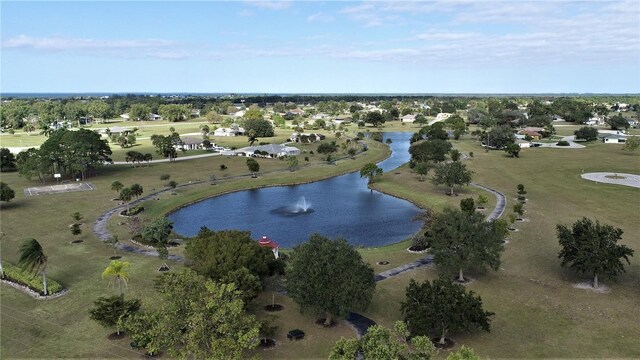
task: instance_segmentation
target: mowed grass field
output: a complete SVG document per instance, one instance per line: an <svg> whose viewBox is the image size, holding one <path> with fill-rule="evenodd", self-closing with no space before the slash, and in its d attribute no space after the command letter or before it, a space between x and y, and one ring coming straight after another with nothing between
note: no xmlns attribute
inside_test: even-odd
<svg viewBox="0 0 640 360"><path fill-rule="evenodd" d="M464 152L473 151L475 156L465 162L474 172L474 181L501 191L509 197L506 214L510 213L516 196L516 184L523 183L528 191L525 217L529 221L516 224L520 231L513 233L503 255L500 272L470 273L477 280L466 286L482 296L485 309L495 312L490 333L476 333L454 337L457 341L475 349L478 354L493 358L568 358L640 358L640 314L638 310L640 291L640 189L622 186L601 184L581 179L580 173L604 171L640 174L640 158L620 150L623 146L597 143L590 144L584 149L524 149L518 159L509 158L501 151L484 152L476 142L458 141L453 144ZM559 250L555 227L559 223L570 225L582 215L624 229L622 243L636 250L636 255L618 281L604 280L611 292L604 294L574 288L573 284L589 280L561 267L557 254ZM433 278L438 275L436 269L421 269L378 283L374 304L366 315L387 326L400 317L399 304L404 298L404 289L411 278ZM408 169L403 169L401 175L387 174L374 187L410 198L419 205L439 207L451 197L443 195L445 188L417 182ZM465 188L458 200L473 188Z"/></svg>
<svg viewBox="0 0 640 360"><path fill-rule="evenodd" d="M636 334L640 333L640 315L637 310L640 287L639 253L619 281L601 280L612 289L605 295L577 289L571 285L584 279L560 267L555 227L558 222L570 224L581 216L588 216L624 229L623 242L640 252L640 190L619 186L598 184L580 179L581 170L640 173L638 157L623 152L620 145L591 144L585 149L524 149L519 159L507 158L504 152L484 152L477 141L463 140L453 144L464 152L474 151L474 158L464 161L474 172L474 181L498 189L509 196L507 214L512 206L517 183L523 183L528 190L527 222L520 223L504 253L500 272L468 273L477 280L467 286L481 295L486 309L495 312L491 332L454 336L457 342L473 347L477 354L491 358L556 357L640 357ZM165 193L145 204L144 217L151 219L185 203L224 192L245 188L310 181L357 169L368 162L381 160L387 153L386 145L376 144L358 158L338 161L335 166L323 164L321 156L307 153L298 157L302 166L304 156L310 156L309 164L294 172L287 171L285 161L259 159L261 173L260 178L234 177L248 174L244 158L217 157L133 168L129 166L110 166L100 171L99 176L89 179L98 190L24 198L21 189L39 184L20 178L16 173L2 174L2 180L16 190L17 196L10 204L1 204L0 223L2 231L0 250L3 261L16 262L18 247L25 238L34 237L40 241L49 257L48 275L71 289L70 293L56 300L36 300L4 284L0 288L1 321L0 348L2 358L39 358L62 357L105 358L139 358L142 352L130 350L128 340L110 341L106 337L110 332L89 319L87 312L97 297L118 294L99 277L113 251L97 240L91 232L91 224L101 213L117 204L111 200L116 194L108 189L112 181L119 180L127 186L139 182L147 193L165 188L166 181L159 181L160 174L168 174L181 185L217 176L216 186L207 183L176 189L177 196ZM331 330L314 325L314 315L301 315L296 304L286 297L278 296L275 301L286 306L278 313L276 339L280 343L276 349L250 352L264 358L326 358L331 345L342 336L354 336L353 330L343 323ZM423 207L457 206L460 199L484 192L472 187L462 189L458 197L445 196L445 187L435 187L428 181L421 182L406 166L385 175L374 184L376 188L410 200ZM372 306L365 315L386 326L401 318L399 311L405 288L411 278L419 280L436 278L438 274L433 268L424 267L378 283ZM152 285L162 260L124 253L124 259L132 264L127 296L141 298L145 304L152 304L155 298ZM408 241L380 248L360 249L361 255L379 272L424 256L407 253ZM84 214L82 244L71 245L73 238L68 229L74 210ZM271 302L271 295L265 292L252 305L252 311L262 319L270 316L261 308ZM129 235L121 217L114 217L109 224L110 231L127 240ZM286 331L299 327L308 333L304 341L292 342L286 340ZM496 200L489 195L488 212ZM385 266L376 265L381 260L391 261ZM229 167L226 171L219 171L222 163ZM174 269L183 265L168 262ZM246 143L246 137L234 139ZM182 254L179 248L169 252Z"/></svg>
<svg viewBox="0 0 640 360"><path fill-rule="evenodd" d="M300 170L290 172L285 161L274 159L257 159L261 166L260 175L256 180L249 177L245 157L216 157L171 163L162 163L133 168L129 165L109 165L100 170L98 176L88 179L97 189L92 191L24 197L23 188L42 185L36 181L29 181L13 173L2 173L2 181L8 183L16 192L16 198L9 203L0 204L0 223L2 234L0 246L1 260L16 264L18 257L18 248L26 238L34 237L41 243L49 261L47 275L70 289L69 293L60 298L51 300L37 300L9 286L0 285L0 358L138 358L143 352L131 350L127 340L109 341L106 336L113 330L103 328L88 318L88 311L97 297L115 295L118 291L101 278L101 273L108 264L113 251L97 239L91 231L92 224L100 214L118 204L112 200L117 194L109 189L112 182L117 179L127 186L137 182L144 187L146 194L166 188L165 181L160 181L160 175L167 174L180 184L209 179L210 174L217 177L216 185L200 184L176 189L176 196L166 193L159 196L160 201L149 201L143 204L148 210L141 215L145 218L152 219L181 204L228 191L251 187L308 182L356 170L368 162L378 162L388 156L388 146L371 143L369 150L352 159L339 160L333 165L326 164L319 154L310 155L310 151L317 149L317 144L300 146L307 154L299 156ZM151 257L119 253L124 260L131 262L130 281L126 291L127 296L141 298L146 305L154 303L153 282L163 261ZM340 326L347 330L323 329L309 332L314 342L292 343L293 348L283 347L280 351L289 352L294 357L315 357L344 335L353 334L347 325ZM287 325L282 327L281 332L292 324L301 327L313 325L312 316L303 317L295 307L287 305L287 312L282 316ZM68 227L73 221L71 214L77 210L84 215L81 238L85 243L71 244L74 239ZM128 226L118 225L125 219L115 215L108 227L125 243L129 244ZM171 253L182 254L182 248L170 249ZM173 269L183 265L168 261ZM221 171L220 164L225 164L229 169ZM286 340L285 335L277 337L279 341ZM309 155L309 163L302 159Z"/></svg>

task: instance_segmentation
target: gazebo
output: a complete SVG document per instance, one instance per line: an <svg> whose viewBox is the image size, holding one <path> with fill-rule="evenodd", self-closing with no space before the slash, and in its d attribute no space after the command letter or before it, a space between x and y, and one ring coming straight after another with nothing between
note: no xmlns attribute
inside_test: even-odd
<svg viewBox="0 0 640 360"><path fill-rule="evenodd" d="M264 247L270 248L274 254L275 258L278 259L279 257L278 248L279 250L279 245L265 235L263 235L261 239L258 242L259 246Z"/></svg>

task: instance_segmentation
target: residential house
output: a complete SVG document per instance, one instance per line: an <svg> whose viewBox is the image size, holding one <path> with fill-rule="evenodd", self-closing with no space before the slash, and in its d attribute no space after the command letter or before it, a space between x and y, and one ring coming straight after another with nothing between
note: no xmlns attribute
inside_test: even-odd
<svg viewBox="0 0 640 360"><path fill-rule="evenodd" d="M121 114L120 117L121 118L125 120L129 120L130 118L129 114L127 113L123 113L125 114Z"/></svg>
<svg viewBox="0 0 640 360"><path fill-rule="evenodd" d="M345 116L340 116L335 118L333 121L333 123L337 126L344 123L344 124L348 124L352 122L352 120L353 120L351 116L343 115Z"/></svg>
<svg viewBox="0 0 640 360"><path fill-rule="evenodd" d="M595 126L597 125L601 125L605 124L605 118L598 115L596 115L591 117L584 123L587 125Z"/></svg>
<svg viewBox="0 0 640 360"><path fill-rule="evenodd" d="M201 116L201 110L199 109L191 109L190 116L192 118L197 118Z"/></svg>
<svg viewBox="0 0 640 360"><path fill-rule="evenodd" d="M240 110L232 114L232 116L240 118L244 116L246 112L245 110Z"/></svg>
<svg viewBox="0 0 640 360"><path fill-rule="evenodd" d="M245 133L245 129L241 127L233 126L229 128L219 128L214 131L213 136L243 136Z"/></svg>
<svg viewBox="0 0 640 360"><path fill-rule="evenodd" d="M452 113L438 113L436 117L435 121L442 121L447 119L453 115Z"/></svg>
<svg viewBox="0 0 640 360"><path fill-rule="evenodd" d="M408 114L401 117L401 122L404 123L411 123L415 122L416 117L417 116L412 114Z"/></svg>
<svg viewBox="0 0 640 360"><path fill-rule="evenodd" d="M298 108L294 109L292 109L288 111L287 111L286 115L293 116L300 116L304 115L305 112L302 110Z"/></svg>
<svg viewBox="0 0 640 360"><path fill-rule="evenodd" d="M160 115L152 113L150 113L148 119L152 121L162 120L162 117Z"/></svg>
<svg viewBox="0 0 640 360"><path fill-rule="evenodd" d="M319 113L312 116L312 119L317 120L325 119L331 116L325 113Z"/></svg>
<svg viewBox="0 0 640 360"><path fill-rule="evenodd" d="M236 154L241 156L254 157L259 156L275 158L276 157L290 156L295 156L300 154L300 149L282 144L266 144L268 145L252 146L243 148L236 151ZM262 153L266 153L266 155L257 155L261 152Z"/></svg>
<svg viewBox="0 0 640 360"><path fill-rule="evenodd" d="M539 132L530 130L522 130L518 131L519 136L520 135L530 136L530 137L535 140L539 140L543 137L542 136Z"/></svg>
<svg viewBox="0 0 640 360"><path fill-rule="evenodd" d="M291 142L302 143L311 143L319 141L325 139L325 135L316 133L303 133L293 132L289 139Z"/></svg>
<svg viewBox="0 0 640 360"><path fill-rule="evenodd" d="M626 142L626 140L627 136L622 134L616 134L604 133L606 134L601 134L599 135L599 139L603 142L609 144L622 144Z"/></svg>
<svg viewBox="0 0 640 360"><path fill-rule="evenodd" d="M528 141L521 139L516 139L515 142L521 148L529 148L531 147L531 143Z"/></svg>
<svg viewBox="0 0 640 360"><path fill-rule="evenodd" d="M182 138L180 144L176 145L175 146L176 149L181 150L197 150L202 148L203 138L186 137Z"/></svg>
<svg viewBox="0 0 640 360"><path fill-rule="evenodd" d="M265 235L263 235L261 239L258 242L258 246L263 247L270 248L272 251L276 259L280 258L279 257L279 251L278 253L279 248L279 245Z"/></svg>

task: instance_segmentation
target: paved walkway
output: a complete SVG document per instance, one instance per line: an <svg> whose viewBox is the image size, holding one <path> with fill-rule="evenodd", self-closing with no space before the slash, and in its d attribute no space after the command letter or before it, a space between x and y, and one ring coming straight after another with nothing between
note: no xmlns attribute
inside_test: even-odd
<svg viewBox="0 0 640 360"><path fill-rule="evenodd" d="M585 146L577 143L575 141L575 136L571 135L573 136L566 136L561 139L569 143L569 146L560 146L556 145L557 143L558 142L548 143L542 143L534 142L542 145L539 146L541 147L557 148L570 149L578 149L585 148Z"/></svg>
<svg viewBox="0 0 640 360"><path fill-rule="evenodd" d="M594 181L600 183L613 184L617 185L621 185L633 187L640 188L640 175L631 174L623 173L601 172L597 172L593 173L588 173L580 175L584 179ZM625 177L622 179L608 178L607 176L612 176Z"/></svg>
<svg viewBox="0 0 640 360"><path fill-rule="evenodd" d="M433 255L428 255L413 262L390 269L375 275L374 280L378 282L405 272L433 263ZM368 328L376 324L376 322L358 313L350 312L347 317L346 320L355 330L358 337L362 337L367 332ZM497 219L503 214L506 207L506 196L502 193L494 189L475 183L471 183L471 185L482 189L493 194L497 198L496 206L492 212L487 217L487 221L492 221Z"/></svg>

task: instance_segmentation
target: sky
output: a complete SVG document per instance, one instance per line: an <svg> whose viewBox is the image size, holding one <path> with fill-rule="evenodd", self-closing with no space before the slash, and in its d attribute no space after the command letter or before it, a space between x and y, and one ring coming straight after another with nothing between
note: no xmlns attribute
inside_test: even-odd
<svg viewBox="0 0 640 360"><path fill-rule="evenodd" d="M0 93L24 92L271 93L640 93L640 1L242 1L150 2L110 1L38 2L1 0L0 5Z"/></svg>

